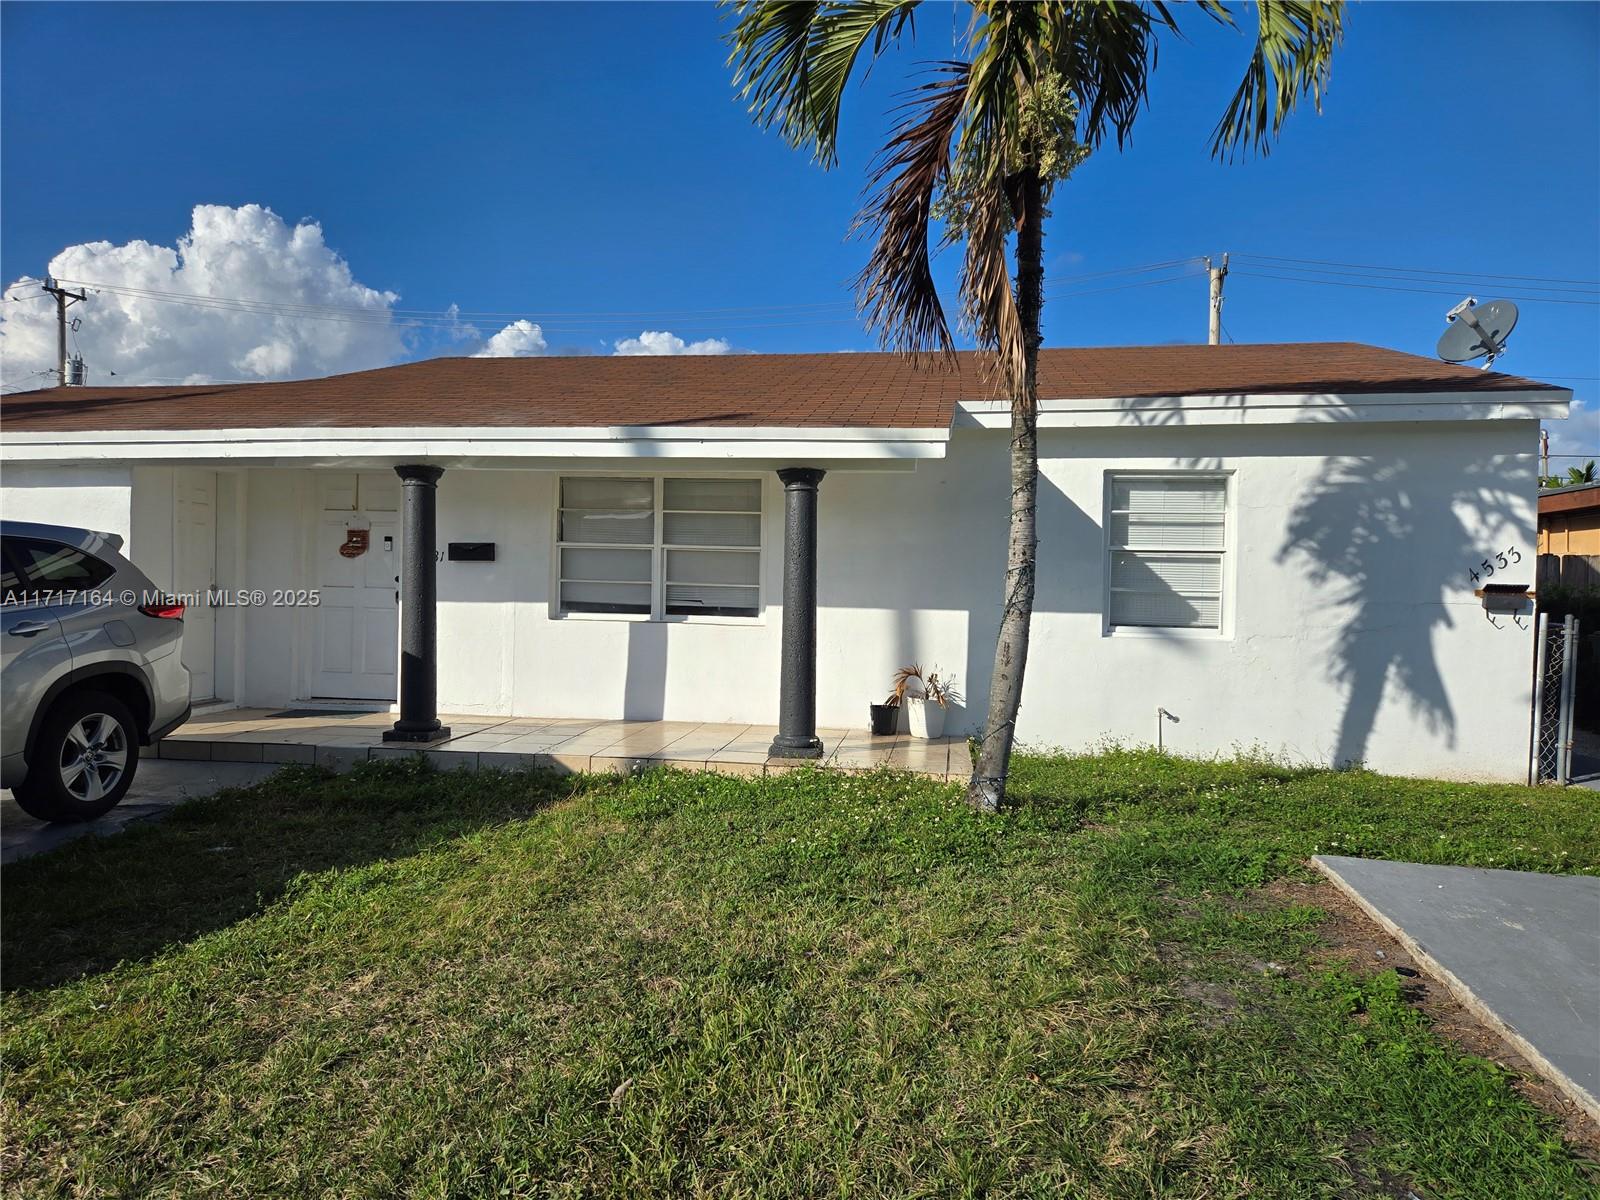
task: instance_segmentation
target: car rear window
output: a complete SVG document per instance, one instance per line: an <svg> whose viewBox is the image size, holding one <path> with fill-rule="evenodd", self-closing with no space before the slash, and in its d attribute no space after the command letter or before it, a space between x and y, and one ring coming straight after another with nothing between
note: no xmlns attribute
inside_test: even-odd
<svg viewBox="0 0 1600 1200"><path fill-rule="evenodd" d="M51 540L13 537L5 540L6 570L3 589L8 600L18 591L32 595L43 593L61 593L95 589L115 575L115 568L82 550Z"/></svg>

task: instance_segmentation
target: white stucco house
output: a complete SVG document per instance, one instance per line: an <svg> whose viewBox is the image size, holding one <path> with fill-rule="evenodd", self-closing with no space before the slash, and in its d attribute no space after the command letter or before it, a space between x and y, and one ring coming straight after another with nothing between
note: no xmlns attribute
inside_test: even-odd
<svg viewBox="0 0 1600 1200"><path fill-rule="evenodd" d="M879 353L665 358L440 359L312 381L177 387L58 388L6 396L0 406L0 513L121 533L129 556L159 583L190 596L184 650L200 697L250 706L394 705L409 674L399 736L427 741L434 713L778 723L797 754L816 725L860 727L901 663L936 665L972 700L950 716L957 733L981 720L1000 606L1008 494L1008 420L972 361L937 372ZM1537 421L1566 415L1570 391L1360 344L1044 350L1042 355L1038 599L1019 738L1033 747L1155 741L1161 709L1167 748L1194 755L1254 748L1300 761L1452 777L1522 780L1528 761L1532 640L1530 611L1486 612L1482 582L1534 583Z"/></svg>

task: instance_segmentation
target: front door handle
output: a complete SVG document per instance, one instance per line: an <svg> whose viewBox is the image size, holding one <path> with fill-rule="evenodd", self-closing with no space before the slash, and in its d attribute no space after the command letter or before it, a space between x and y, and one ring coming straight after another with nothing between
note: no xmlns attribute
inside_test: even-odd
<svg viewBox="0 0 1600 1200"><path fill-rule="evenodd" d="M50 629L50 625L45 622L24 620L7 627L6 633L16 636L25 637L31 637Z"/></svg>

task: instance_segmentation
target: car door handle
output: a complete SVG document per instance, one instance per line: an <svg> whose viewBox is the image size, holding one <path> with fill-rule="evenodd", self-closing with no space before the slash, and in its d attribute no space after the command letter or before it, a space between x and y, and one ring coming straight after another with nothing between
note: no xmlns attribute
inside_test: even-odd
<svg viewBox="0 0 1600 1200"><path fill-rule="evenodd" d="M20 621L6 628L8 634L23 637L31 637L51 629L50 623L36 621Z"/></svg>

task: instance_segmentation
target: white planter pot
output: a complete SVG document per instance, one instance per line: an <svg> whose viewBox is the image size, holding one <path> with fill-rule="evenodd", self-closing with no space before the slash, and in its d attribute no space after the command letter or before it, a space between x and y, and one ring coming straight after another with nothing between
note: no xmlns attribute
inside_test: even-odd
<svg viewBox="0 0 1600 1200"><path fill-rule="evenodd" d="M942 738L945 724L946 711L942 706L919 697L907 697L904 702L907 710L908 726L911 736L926 740Z"/></svg>

